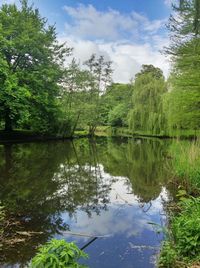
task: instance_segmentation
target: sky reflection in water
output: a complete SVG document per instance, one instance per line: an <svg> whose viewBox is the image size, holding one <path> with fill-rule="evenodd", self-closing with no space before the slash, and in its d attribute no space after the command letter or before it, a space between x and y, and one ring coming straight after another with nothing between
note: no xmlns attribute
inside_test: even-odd
<svg viewBox="0 0 200 268"><path fill-rule="evenodd" d="M68 241L75 241L81 247L91 240L90 238L80 236L77 234L84 234L94 236L105 236L105 238L99 238L89 245L85 251L92 256L86 263L91 267L154 267L156 255L158 252L160 243L163 238L162 234L159 235L150 223L155 223L160 225L164 224L165 218L163 214L163 200L167 201L168 198L166 189L163 187L159 197L148 203L140 203L137 196L132 193L132 189L128 178L122 177L115 177L113 182L113 178L108 174L103 171L103 166L101 166L101 174L105 181L111 181L111 187L109 195L110 202L106 209L102 211L100 215L92 211L90 217L79 208L72 218L66 212L61 215L65 222L69 224L70 230L74 235L70 235L69 233L56 237L59 238L63 237Z"/></svg>
<svg viewBox="0 0 200 268"><path fill-rule="evenodd" d="M38 234L23 238L21 243L8 244L4 243L0 253L0 267L25 267L26 263L34 256L37 246L44 243L53 237L63 238L69 241L76 241L80 248L88 242L90 238L81 236L69 235L69 232L86 234L94 236L107 236L103 238L98 238L84 250L91 256L86 262L91 268L106 268L119 267L150 268L155 266L155 255L158 251L162 236L157 233L151 222L163 225L165 218L163 214L163 201L168 198L166 186L168 176L167 163L165 157L165 153L168 146L167 142L146 140L100 139L93 141L82 139L75 141L40 143L0 145L0 200L5 207L13 216L13 221L18 222L11 230L9 239L13 239L12 235L17 231L34 232Z"/></svg>

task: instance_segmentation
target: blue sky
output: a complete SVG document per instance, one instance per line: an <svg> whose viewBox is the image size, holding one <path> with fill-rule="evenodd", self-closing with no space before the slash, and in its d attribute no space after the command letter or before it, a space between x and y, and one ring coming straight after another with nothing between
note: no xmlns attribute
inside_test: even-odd
<svg viewBox="0 0 200 268"><path fill-rule="evenodd" d="M34 3L35 7L38 7L42 16L47 17L50 24L56 24L59 42L66 41L70 47L74 48L73 54L81 63L89 58L92 52L98 55L104 55L106 59L113 61L114 72L113 77L114 81L127 83L140 69L142 64L153 64L163 70L166 76L169 70L169 64L160 52L161 49L169 43L168 34L165 26L169 17L171 0L82 0L78 1L74 0L33 0L29 3ZM13 2L18 3L18 0L0 0L1 1L9 3Z"/></svg>
<svg viewBox="0 0 200 268"><path fill-rule="evenodd" d="M141 14L146 14L150 20L157 19L161 19L165 18L169 16L170 8L170 4L169 6L170 1L160 0L84 0L80 1L74 0L61 0L57 1L41 0L34 0L30 2L35 3L35 6L39 7L40 10L45 17L48 17L50 22L57 24L59 30L62 30L63 26L63 22L71 19L67 15L63 8L65 6L76 7L81 4L86 6L91 5L95 7L98 11L105 12L109 9L117 10L121 13L125 14L130 14L131 10Z"/></svg>

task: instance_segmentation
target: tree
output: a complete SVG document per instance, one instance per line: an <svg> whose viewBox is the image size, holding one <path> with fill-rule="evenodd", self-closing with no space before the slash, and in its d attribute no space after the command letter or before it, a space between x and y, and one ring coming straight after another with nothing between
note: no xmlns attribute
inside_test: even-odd
<svg viewBox="0 0 200 268"><path fill-rule="evenodd" d="M38 10L28 5L28 0L22 0L20 9L15 5L2 5L0 12L0 104L1 119L5 122L5 130L12 130L14 126L24 126L33 129L45 131L52 129L52 123L56 118L58 110L58 106L56 98L59 93L59 88L58 84L63 74L63 62L70 50L64 44L59 45L56 38L55 27L47 25L47 20L41 17Z"/></svg>
<svg viewBox="0 0 200 268"><path fill-rule="evenodd" d="M169 20L169 24L168 26L171 31L171 33L175 33L176 31L176 35L173 35L174 39L175 37L181 41L180 39L187 36L188 37L195 36L197 37L200 33L200 1L198 0L179 0L179 4L178 6L174 4L173 3L172 7L176 15L171 15ZM183 42L187 40L185 37L182 41Z"/></svg>
<svg viewBox="0 0 200 268"><path fill-rule="evenodd" d="M200 68L200 63L199 59L200 55L200 0L181 0L179 6L172 6L176 15L171 16L169 22L169 27L171 34L171 45L166 49L166 53L171 55L173 66L171 76L169 82L171 91L165 95L165 111L167 116L168 126L170 130L177 129L198 129L200 126L200 78L199 74Z"/></svg>
<svg viewBox="0 0 200 268"><path fill-rule="evenodd" d="M62 88L60 98L60 104L62 112L60 117L59 124L60 125L59 130L59 134L73 136L75 130L76 130L77 126L81 124L79 120L84 121L82 118L84 111L83 107L84 107L86 99L87 91L90 81L91 76L88 70L81 70L79 65L74 58L65 71L64 78L62 82Z"/></svg>
<svg viewBox="0 0 200 268"><path fill-rule="evenodd" d="M126 126L128 125L127 118L128 112L131 106L132 86L131 84L127 84L113 83L107 88L105 93L101 96L100 121L102 125L122 126Z"/></svg>
<svg viewBox="0 0 200 268"><path fill-rule="evenodd" d="M144 65L146 64L142 65L142 68L140 72L135 75L135 77L136 79L143 75L146 75L151 74L152 77L155 78L159 79L163 77L163 74L160 68L155 67L152 65Z"/></svg>
<svg viewBox="0 0 200 268"><path fill-rule="evenodd" d="M95 128L99 124L100 120L101 100L101 96L111 81L111 77L112 71L111 66L111 62L105 60L103 56L98 57L97 59L96 55L92 55L89 60L85 62L86 68L81 68L74 58L65 73L65 78L62 85L63 88L61 97L61 102L62 110L64 111L63 115L66 120L67 117L71 125L71 134L72 136L76 128L89 128L89 135L94 135Z"/></svg>
<svg viewBox="0 0 200 268"><path fill-rule="evenodd" d="M85 111L84 112L86 116L85 118L86 120L86 124L88 125L89 129L89 133L92 137L93 136L96 128L100 121L100 109L101 104L100 99L101 95L105 92L106 88L110 85L112 80L111 77L113 71L111 68L111 61L105 61L104 56L101 56L98 58L93 54L88 61L84 62L90 74L89 84L87 90L88 94L87 95L88 97L84 107Z"/></svg>
<svg viewBox="0 0 200 268"><path fill-rule="evenodd" d="M126 126L127 117L128 111L128 106L124 103L120 104L119 104L111 110L109 114L108 121L111 126L117 127L121 127Z"/></svg>
<svg viewBox="0 0 200 268"><path fill-rule="evenodd" d="M162 96L165 91L166 93L166 88L164 78L161 70L151 65L143 65L141 72L136 75L136 77L133 90L132 103L133 106L129 113L129 127L134 131L144 131L145 133L156 134L160 134L164 127L164 117L162 105Z"/></svg>

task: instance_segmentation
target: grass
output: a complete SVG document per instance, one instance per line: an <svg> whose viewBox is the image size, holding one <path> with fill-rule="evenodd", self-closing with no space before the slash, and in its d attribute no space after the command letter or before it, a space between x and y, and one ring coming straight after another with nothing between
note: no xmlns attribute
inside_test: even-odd
<svg viewBox="0 0 200 268"><path fill-rule="evenodd" d="M200 199L198 196L197 198L189 197L181 201L177 204L180 210L179 213L176 213L172 216L170 224L170 228L168 231L169 235L168 236L169 238L164 242L159 261L159 267L175 268L181 267L179 268L189 267L192 265L197 264L200 260Z"/></svg>
<svg viewBox="0 0 200 268"><path fill-rule="evenodd" d="M191 142L185 141L178 141L174 142L170 148L170 149L169 153L172 158L172 163L173 171L175 179L180 187L181 186L186 190L188 194L193 195L198 195L200 192L200 140L195 141Z"/></svg>
<svg viewBox="0 0 200 268"><path fill-rule="evenodd" d="M109 126L98 126L95 131L95 135L100 136L112 136L112 128Z"/></svg>
<svg viewBox="0 0 200 268"><path fill-rule="evenodd" d="M174 180L176 187L176 191L175 204L170 211L171 215L168 230L168 237L164 243L161 252L159 260L159 267L174 268L178 267L182 268L187 267L200 267L200 190L200 142L198 141L189 142L185 141L174 142L170 148L169 152L172 159L172 167L174 175Z"/></svg>

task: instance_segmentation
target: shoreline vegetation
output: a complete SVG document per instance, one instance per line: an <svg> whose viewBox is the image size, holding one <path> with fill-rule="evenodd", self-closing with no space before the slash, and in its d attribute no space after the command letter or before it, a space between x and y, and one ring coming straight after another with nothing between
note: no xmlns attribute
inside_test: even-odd
<svg viewBox="0 0 200 268"><path fill-rule="evenodd" d="M200 130L189 130L175 131L170 133L162 134L153 134L139 131L133 132L130 129L121 127L117 128L118 127L102 126L97 126L94 135L91 136L88 130L76 130L73 135L51 135L46 133L42 133L25 130L16 130L10 131L0 130L0 143L19 142L39 141L60 140L70 139L83 138L89 138L93 136L96 137L100 136L111 137L116 137L139 138L147 138L170 139L186 139L195 140L200 137Z"/></svg>
<svg viewBox="0 0 200 268"><path fill-rule="evenodd" d="M169 150L169 155L172 159L172 168L171 191L173 194L173 200L167 204L167 212L169 220L167 228L165 231L166 237L162 247L159 259L159 267L187 268L190 267L196 268L200 267L200 141L199 139L190 143L179 142L173 143Z"/></svg>

